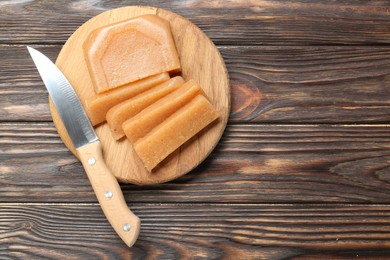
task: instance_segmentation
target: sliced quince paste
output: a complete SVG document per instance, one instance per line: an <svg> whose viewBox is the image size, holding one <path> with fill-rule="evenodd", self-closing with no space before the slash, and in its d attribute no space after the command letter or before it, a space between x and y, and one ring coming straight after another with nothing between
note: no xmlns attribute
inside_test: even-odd
<svg viewBox="0 0 390 260"><path fill-rule="evenodd" d="M218 116L212 105L204 95L197 95L196 97L165 120L146 135L138 140L133 145L135 151L143 162L146 169L150 171L158 165L164 159L201 130L215 120Z"/></svg>
<svg viewBox="0 0 390 260"><path fill-rule="evenodd" d="M103 122L106 121L106 115L109 109L116 105L149 89L153 87L170 79L169 74L165 72L165 73L158 74L144 79L139 80L135 82L127 84L118 88L99 94L91 96L87 100L87 107L86 111L93 126L94 126Z"/></svg>
<svg viewBox="0 0 390 260"><path fill-rule="evenodd" d="M122 128L122 124L127 120L134 116L153 103L170 93L174 91L184 84L183 77L177 76L140 94L114 106L108 111L106 116L107 122L111 130L114 139L118 140L124 136L125 134Z"/></svg>
<svg viewBox="0 0 390 260"><path fill-rule="evenodd" d="M186 104L190 102L196 95L200 94L204 94L203 90L196 84L194 80L190 80L184 84L178 89L164 97L159 100L143 110L139 113L133 117L129 119L122 124L122 127L127 137L131 143L135 143L140 138L144 136L148 133L155 127L161 123L171 115Z"/></svg>
<svg viewBox="0 0 390 260"><path fill-rule="evenodd" d="M94 85L95 92L100 93L146 77L154 75L163 72L177 72L181 70L179 58L168 21L156 15L148 14L99 28L93 31L83 46L84 54L88 69Z"/></svg>

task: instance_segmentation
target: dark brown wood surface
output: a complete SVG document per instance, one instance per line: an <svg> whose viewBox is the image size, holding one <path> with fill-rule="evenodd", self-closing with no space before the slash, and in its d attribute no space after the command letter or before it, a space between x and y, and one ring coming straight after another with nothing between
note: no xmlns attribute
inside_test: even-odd
<svg viewBox="0 0 390 260"><path fill-rule="evenodd" d="M387 259L390 255L390 1L264 1L258 0L196 1L43 1L0 1L0 259L223 259L343 259L348 258L371 259ZM81 165L61 141L53 125L47 103L47 93L24 46L30 45L42 51L54 60L70 34L88 19L106 10L126 5L149 5L168 9L186 17L200 27L216 44L225 60L231 81L232 105L229 124L219 144L207 160L189 174L172 182L151 186L121 185L130 208L142 219L141 236L133 248L127 248L110 227L101 211Z"/></svg>

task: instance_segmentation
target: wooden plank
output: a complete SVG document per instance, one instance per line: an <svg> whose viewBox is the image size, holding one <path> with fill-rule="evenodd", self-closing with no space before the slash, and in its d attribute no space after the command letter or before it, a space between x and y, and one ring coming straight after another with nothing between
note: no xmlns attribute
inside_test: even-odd
<svg viewBox="0 0 390 260"><path fill-rule="evenodd" d="M279 47L244 48L239 47L235 48L220 48L227 64L232 83L232 102L231 121L238 122L281 122L285 123L334 122L359 123L390 122L390 62L390 50L386 47Z"/></svg>
<svg viewBox="0 0 390 260"><path fill-rule="evenodd" d="M33 1L8 1L0 4L0 31L5 32L0 35L0 43L62 43L83 23L92 17L107 10L128 5L148 5L168 9L188 18L201 28L216 44L229 45L297 45L360 44L390 44L390 39L388 9L390 5L389 1L355 1L351 0L318 2L298 0L286 2L282 0L276 1L264 1L260 0L246 1L242 0L230 1L182 1L176 0L154 1L60 1L52 2L37 0Z"/></svg>
<svg viewBox="0 0 390 260"><path fill-rule="evenodd" d="M52 121L49 110L47 89L46 90L35 66L25 46L16 46L0 45L0 57L2 57L0 61L0 121ZM40 48L51 60L55 60L62 46L55 47L44 47Z"/></svg>
<svg viewBox="0 0 390 260"><path fill-rule="evenodd" d="M305 202L354 203L390 203L390 195L389 177L390 171L390 125L367 125L363 126L347 125L230 125L216 148L207 160L190 173L172 182L151 186L121 185L126 199L129 203L139 202L212 203L216 202L253 203ZM0 187L0 195L2 202L67 202L75 200L82 202L97 202L82 166L61 142L52 124L0 124Z"/></svg>
<svg viewBox="0 0 390 260"><path fill-rule="evenodd" d="M225 60L231 81L232 97L232 107L230 117L230 122L240 123L244 122L291 123L332 123L336 122L353 123L390 123L390 47L219 47ZM1 45L0 50L0 107L4 108L0 116L0 121L52 121L48 106L47 93L31 60L24 46L9 46ZM54 61L60 50L61 46L37 46Z"/></svg>
<svg viewBox="0 0 390 260"><path fill-rule="evenodd" d="M384 257L389 255L390 223L390 205L338 205L309 204L255 205L251 204L227 205L221 204L211 205L139 204L130 206L142 221L141 233L137 242L132 248L127 248L114 232L107 222L98 205L56 204L0 204L0 257L8 258L39 259L47 258L52 259L64 258L75 259L105 258L110 259L128 258L137 259L195 259L199 258L212 259L283 259L295 257L307 257L325 259L333 259L337 257Z"/></svg>

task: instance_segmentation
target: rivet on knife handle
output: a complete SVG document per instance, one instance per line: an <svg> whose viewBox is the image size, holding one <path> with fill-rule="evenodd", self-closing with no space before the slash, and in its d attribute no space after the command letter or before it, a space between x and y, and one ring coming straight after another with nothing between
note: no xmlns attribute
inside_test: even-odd
<svg viewBox="0 0 390 260"><path fill-rule="evenodd" d="M79 148L77 150L80 159L83 165L103 211L108 220L114 229L125 243L130 247L134 244L138 237L140 229L140 219L130 211L125 201L119 185L115 177L111 173L104 162L101 151L101 146L99 141L87 145Z"/></svg>

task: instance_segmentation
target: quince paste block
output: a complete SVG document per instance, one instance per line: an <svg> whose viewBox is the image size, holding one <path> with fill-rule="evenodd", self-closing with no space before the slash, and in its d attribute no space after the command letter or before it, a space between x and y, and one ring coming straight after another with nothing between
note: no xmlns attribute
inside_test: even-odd
<svg viewBox="0 0 390 260"><path fill-rule="evenodd" d="M143 162L147 170L150 171L155 167L170 154L208 125L219 116L207 98L202 95L198 95L187 104L181 108L160 124L145 136L137 141L133 146L135 151Z"/></svg>
<svg viewBox="0 0 390 260"><path fill-rule="evenodd" d="M177 76L140 94L114 106L107 112L106 119L115 140L118 140L124 136L125 134L122 128L122 124L127 120L134 116L140 112L144 109L163 97L179 88L184 82L183 77Z"/></svg>
<svg viewBox="0 0 390 260"><path fill-rule="evenodd" d="M99 94L91 96L87 100L87 113L92 125L94 126L103 122L106 121L106 115L109 109L116 105L149 89L170 79L169 75L166 71L165 73L158 74L144 79L139 80L135 82L127 84L118 88Z"/></svg>
<svg viewBox="0 0 390 260"><path fill-rule="evenodd" d="M100 93L149 76L164 72L177 72L181 70L179 58L168 21L156 15L148 14L99 28L93 31L83 46L85 58L94 87L96 93Z"/></svg>
<svg viewBox="0 0 390 260"><path fill-rule="evenodd" d="M189 80L178 89L173 92L162 98L139 113L135 116L129 119L123 123L122 127L127 137L131 143L134 143L151 131L155 127L161 123L171 115L179 109L188 103L196 96L200 94L204 96L204 93L200 86L196 84L194 80Z"/></svg>

